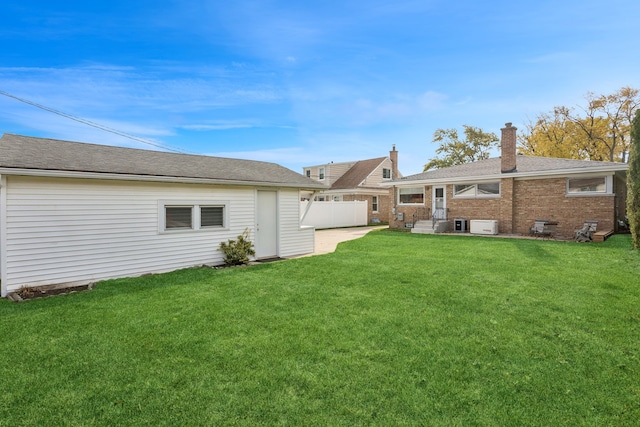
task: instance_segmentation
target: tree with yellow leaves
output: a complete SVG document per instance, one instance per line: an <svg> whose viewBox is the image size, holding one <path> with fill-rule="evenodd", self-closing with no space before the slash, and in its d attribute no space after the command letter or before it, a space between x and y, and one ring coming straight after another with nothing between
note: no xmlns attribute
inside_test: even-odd
<svg viewBox="0 0 640 427"><path fill-rule="evenodd" d="M586 94L587 107L570 108L562 106L555 107L551 114L545 113L539 115L534 122L530 122L526 127L527 133L520 136L520 154L576 159L627 162L630 145L630 132L633 116L640 105L640 95L638 90L630 87L624 87L611 95L597 95L590 93Z"/></svg>

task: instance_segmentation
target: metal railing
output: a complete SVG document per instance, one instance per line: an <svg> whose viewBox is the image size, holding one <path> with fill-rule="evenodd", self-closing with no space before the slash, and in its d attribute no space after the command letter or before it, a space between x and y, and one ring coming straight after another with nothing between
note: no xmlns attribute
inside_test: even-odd
<svg viewBox="0 0 640 427"><path fill-rule="evenodd" d="M423 220L430 218L430 213L431 209L427 207L422 207L424 208L419 208L413 213L412 220L414 226L418 221Z"/></svg>
<svg viewBox="0 0 640 427"><path fill-rule="evenodd" d="M435 230L436 225L438 221L444 220L448 220L447 219L448 208L435 208L432 217L432 228Z"/></svg>

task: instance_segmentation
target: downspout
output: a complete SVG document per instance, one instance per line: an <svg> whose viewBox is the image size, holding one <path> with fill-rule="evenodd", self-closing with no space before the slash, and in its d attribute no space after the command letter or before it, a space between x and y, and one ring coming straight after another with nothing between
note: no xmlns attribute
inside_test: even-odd
<svg viewBox="0 0 640 427"><path fill-rule="evenodd" d="M302 223L306 217L315 199L317 194L320 193L317 191L315 191L311 194L309 202L307 205L307 206L300 219L300 225L302 225Z"/></svg>
<svg viewBox="0 0 640 427"><path fill-rule="evenodd" d="M6 227L7 223L6 212L7 208L6 204L7 198L6 192L7 188L7 180L6 175L0 175L0 297L7 297L7 275L6 260L7 256L6 252L7 244L7 236Z"/></svg>

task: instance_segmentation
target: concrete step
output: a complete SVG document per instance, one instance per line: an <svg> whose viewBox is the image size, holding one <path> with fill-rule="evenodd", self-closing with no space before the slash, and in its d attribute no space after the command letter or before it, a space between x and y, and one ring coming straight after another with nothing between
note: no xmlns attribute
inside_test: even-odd
<svg viewBox="0 0 640 427"><path fill-rule="evenodd" d="M411 230L412 233L427 234L441 233L449 231L449 225L448 221L444 220L438 220L435 224L435 228L432 220L423 220L417 222Z"/></svg>
<svg viewBox="0 0 640 427"><path fill-rule="evenodd" d="M411 230L412 233L425 234L432 234L434 233L432 221L428 220L429 221L418 221Z"/></svg>

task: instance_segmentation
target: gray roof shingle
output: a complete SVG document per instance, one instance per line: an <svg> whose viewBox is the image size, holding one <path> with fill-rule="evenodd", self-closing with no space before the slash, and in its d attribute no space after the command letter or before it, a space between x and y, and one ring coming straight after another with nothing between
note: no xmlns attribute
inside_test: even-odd
<svg viewBox="0 0 640 427"><path fill-rule="evenodd" d="M9 134L4 134L0 140L0 168L51 171L84 172L155 177L198 179L232 183L262 184L310 189L321 189L326 187L296 172L274 163L199 155L179 154L156 151L66 141Z"/></svg>
<svg viewBox="0 0 640 427"><path fill-rule="evenodd" d="M498 157L430 171L412 175L393 181L393 183L412 181L447 180L461 179L475 177L519 176L536 175L547 173L551 174L555 172L579 173L584 172L608 170L614 171L619 170L624 170L629 166L623 163L577 160L517 155L516 160L516 171L505 174L501 174L501 159Z"/></svg>

